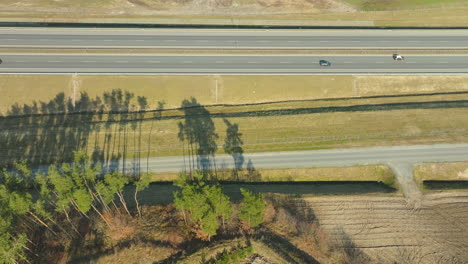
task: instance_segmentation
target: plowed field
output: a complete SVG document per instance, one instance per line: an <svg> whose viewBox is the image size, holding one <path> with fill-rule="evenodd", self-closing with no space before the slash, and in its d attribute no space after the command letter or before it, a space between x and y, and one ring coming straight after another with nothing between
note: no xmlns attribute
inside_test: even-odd
<svg viewBox="0 0 468 264"><path fill-rule="evenodd" d="M468 192L446 192L425 195L419 208L415 209L408 205L404 197L376 196L327 196L306 198L307 202L311 205L321 225L333 239L338 240L343 247L352 248L353 253L367 255L372 263L425 263L429 264L446 263L454 264L461 263L468 263Z"/></svg>

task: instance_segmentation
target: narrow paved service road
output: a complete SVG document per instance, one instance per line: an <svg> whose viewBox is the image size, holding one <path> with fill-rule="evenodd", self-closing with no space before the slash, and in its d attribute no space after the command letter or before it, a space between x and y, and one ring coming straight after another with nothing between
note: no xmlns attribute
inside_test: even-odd
<svg viewBox="0 0 468 264"><path fill-rule="evenodd" d="M468 161L468 144L441 144L437 145L425 145L381 147L341 149L306 151L270 152L260 153L250 153L243 155L244 163L244 169L250 162L254 168L269 169L300 168L325 167L336 167L360 165L381 164L385 164L391 167L394 171L403 193L407 199L408 203L417 208L420 206L422 194L414 181L412 173L412 166L418 163L431 162L445 162ZM179 156L168 157L150 158L148 164L149 170L153 172L178 172L189 169L188 161ZM215 160L212 164L216 164L217 168L234 168L233 157L226 155L216 155ZM142 160L141 163L147 165L146 160ZM126 164L126 168L131 168L131 164ZM121 164L117 166L122 168Z"/></svg>
<svg viewBox="0 0 468 264"><path fill-rule="evenodd" d="M285 168L331 167L376 164L384 164L399 163L412 164L426 162L440 162L463 161L468 160L468 144L441 144L437 145L425 145L382 147L359 148L343 149L321 150L299 151L248 153L244 155L244 168L250 159L255 168L272 169ZM169 157L160 157L150 158L149 163L149 169L153 172L177 172L183 170L189 163L184 164L184 160L182 156L173 156ZM228 155L216 155L216 163L219 168L233 168L233 158ZM146 159L143 159L141 164L146 164Z"/></svg>

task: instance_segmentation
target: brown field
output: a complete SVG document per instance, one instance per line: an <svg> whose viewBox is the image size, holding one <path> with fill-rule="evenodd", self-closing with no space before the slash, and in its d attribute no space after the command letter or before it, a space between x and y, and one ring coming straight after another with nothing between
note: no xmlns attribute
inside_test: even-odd
<svg viewBox="0 0 468 264"><path fill-rule="evenodd" d="M13 20L32 21L88 22L123 23L192 24L283 25L338 26L454 26L465 26L468 22L466 1L461 0L437 1L433 0L401 1L389 0L385 1L339 0L317 0L313 1L301 0L220 0L216 1L210 0L185 1L179 0L158 1L154 0L113 0L99 1L83 0L65 1L43 0L3 0L0 9L0 20L9 21Z"/></svg>
<svg viewBox="0 0 468 264"><path fill-rule="evenodd" d="M440 264L463 264L468 258L468 223L468 192L444 192L424 196L421 206L415 209L407 205L405 199L401 197L371 196L320 196L306 198L324 230L346 248L354 248L351 253L364 259L369 257L370 261L360 263L378 263L382 264L403 263Z"/></svg>

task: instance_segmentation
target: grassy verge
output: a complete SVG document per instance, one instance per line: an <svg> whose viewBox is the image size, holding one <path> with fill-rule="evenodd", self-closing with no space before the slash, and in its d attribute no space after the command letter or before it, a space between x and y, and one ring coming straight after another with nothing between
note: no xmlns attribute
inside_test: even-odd
<svg viewBox="0 0 468 264"><path fill-rule="evenodd" d="M446 163L427 163L414 166L413 171L414 178L416 182L422 189L427 190L424 181L429 181L433 180L440 181L468 181L468 162L450 162ZM445 187L456 188L467 188L460 185L459 186L455 185L447 186Z"/></svg>
<svg viewBox="0 0 468 264"><path fill-rule="evenodd" d="M433 7L440 7L443 5L447 5L461 3L465 0L397 0L379 1L357 0L344 0L354 6L362 10L374 11L377 10L394 10L422 8Z"/></svg>
<svg viewBox="0 0 468 264"><path fill-rule="evenodd" d="M224 120L238 125L244 143L243 148L245 152L275 151L385 145L429 144L436 143L456 143L468 141L468 124L465 119L468 114L468 93L415 96L365 98L287 102L269 104L230 106L219 106L205 107L211 113L200 119L193 117L196 122L211 122L218 137L214 137L214 142L218 147L218 153L222 153L227 127ZM152 156L183 155L185 144L178 139L178 125L184 116L181 110L169 110L162 112L162 117L157 113L99 115L99 114L55 115L6 118L1 119L0 145L3 151L0 158L4 162L26 158L38 162L47 162L58 157L65 157L78 148L88 149L89 154L99 150L98 154L104 159L120 157L133 158ZM54 101L46 106L56 109L61 105Z"/></svg>
<svg viewBox="0 0 468 264"><path fill-rule="evenodd" d="M380 165L371 165L367 166L338 167L328 168L316 168L294 169L256 169L260 176L258 180L254 180L252 181L267 182L287 181L291 182L300 181L316 182L331 181L371 181L382 182L392 188L396 188L395 177L392 171L388 166ZM155 173L152 177L153 182L164 181L175 181L178 177L178 173ZM229 180L229 172L225 173L221 173L222 175L220 180ZM227 176L226 178L222 178L222 176Z"/></svg>
<svg viewBox="0 0 468 264"><path fill-rule="evenodd" d="M5 114L15 102L17 105L30 104L34 101L39 102L47 102L53 98L59 93L64 93L65 97L78 98L80 92L86 92L93 97L118 88L147 98L150 109L156 109L159 101L164 101L166 108L179 107L182 100L194 96L202 105L270 102L275 101L351 97L389 95L468 91L468 77L464 76L240 76L222 75L192 76L140 76L136 75L122 76L64 75L0 75L0 114ZM131 104L137 104L135 99Z"/></svg>

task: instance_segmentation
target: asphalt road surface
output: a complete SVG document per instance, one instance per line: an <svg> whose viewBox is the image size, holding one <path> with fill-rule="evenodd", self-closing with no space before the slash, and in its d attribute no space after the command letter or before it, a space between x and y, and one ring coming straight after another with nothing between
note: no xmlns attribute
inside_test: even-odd
<svg viewBox="0 0 468 264"><path fill-rule="evenodd" d="M332 167L375 164L413 164L427 162L447 162L464 161L468 160L468 144L440 144L436 145L425 145L381 147L342 149L302 151L269 152L257 153L247 153L243 155L244 162L242 167L246 168L249 161L258 169L300 168L323 167ZM179 172L188 167L188 160L184 161L183 156L173 156L169 157L149 158L149 170L153 172ZM233 168L234 165L232 156L227 155L216 155L216 160L217 168ZM146 168L146 159L141 159L141 166ZM131 168L131 164L127 164L127 168Z"/></svg>
<svg viewBox="0 0 468 264"><path fill-rule="evenodd" d="M168 73L183 74L205 73L248 74L345 74L358 73L362 74L371 73L401 73L405 74L420 73L468 73L468 55L419 55L405 56L405 61L393 61L391 54L385 56L365 55L350 56L344 55L335 56L299 55L154 55L84 55L80 54L72 55L48 54L39 55L35 54L0 54L3 62L0 66L0 73L153 73L164 74ZM333 64L329 67L319 66L319 59L325 59Z"/></svg>
<svg viewBox="0 0 468 264"><path fill-rule="evenodd" d="M87 48L91 47L102 48L132 47L141 48L189 48L193 49L202 48L234 49L249 48L294 49L364 48L369 49L429 48L440 49L460 48L468 49L468 30L208 30L186 29L134 29L130 30L120 29L75 29L11 28L2 28L0 32L0 47L70 47Z"/></svg>

